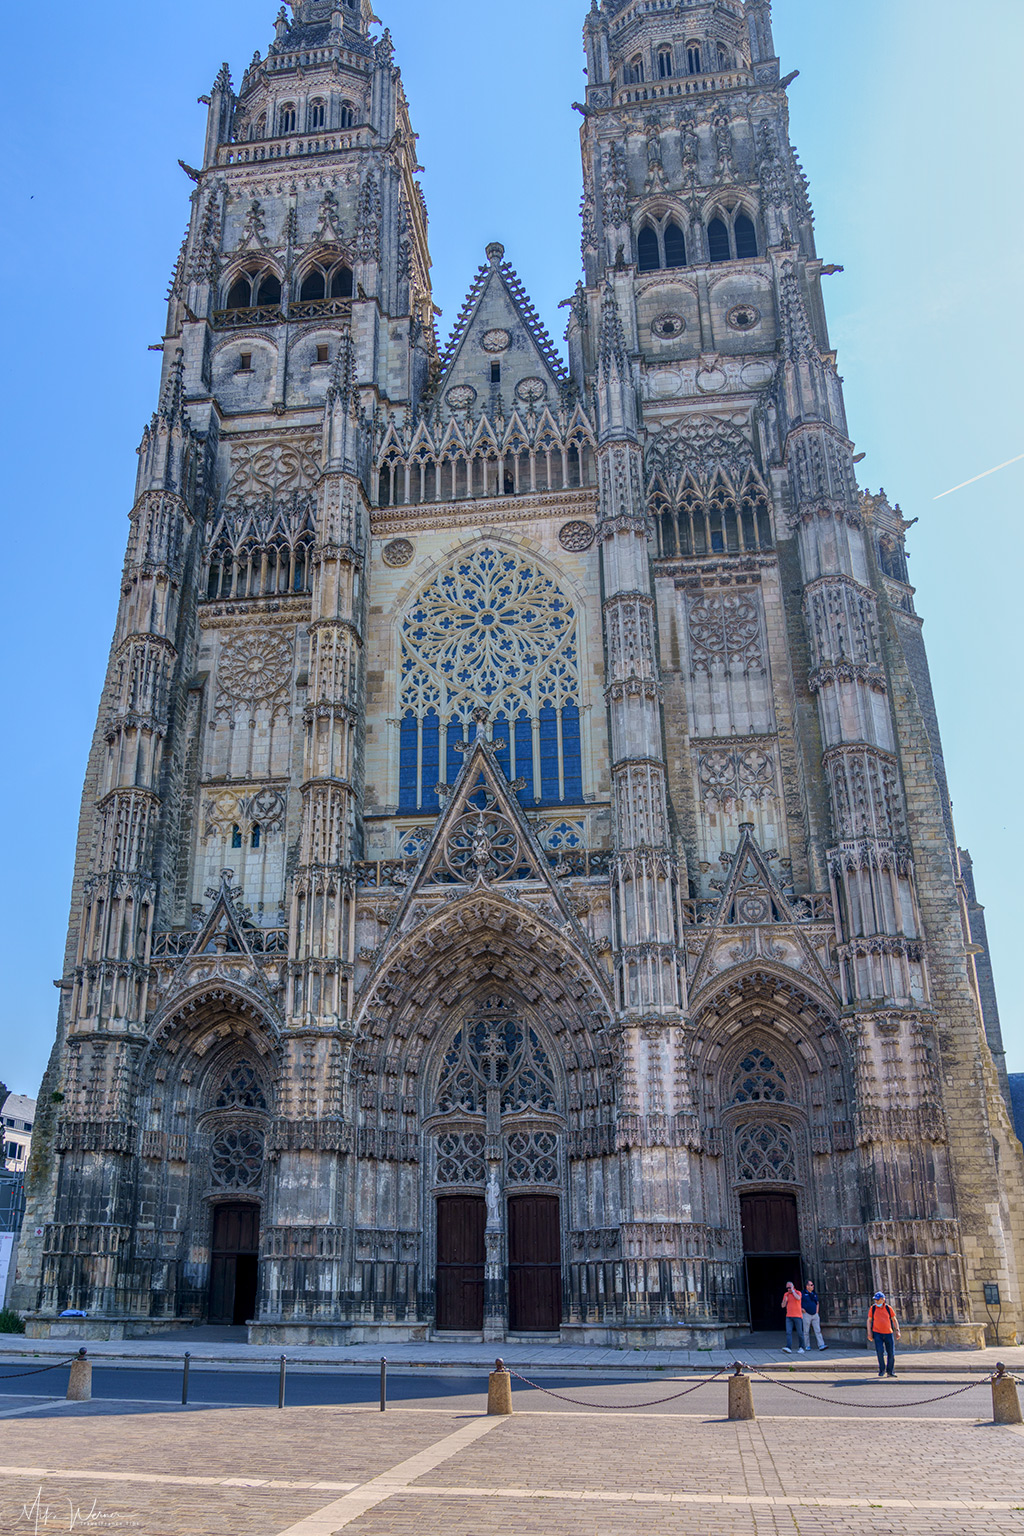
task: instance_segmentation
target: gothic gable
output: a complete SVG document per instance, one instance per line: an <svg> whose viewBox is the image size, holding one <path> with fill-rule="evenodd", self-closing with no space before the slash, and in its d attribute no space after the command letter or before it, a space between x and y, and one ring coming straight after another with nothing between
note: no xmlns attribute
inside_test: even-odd
<svg viewBox="0 0 1024 1536"><path fill-rule="evenodd" d="M831 923L808 924L786 897L771 872L769 862L754 838L752 825L744 824L717 909L707 926L696 931L688 944L687 965L691 1001L725 972L757 962L797 971L831 997L835 992L831 951Z"/></svg>
<svg viewBox="0 0 1024 1536"><path fill-rule="evenodd" d="M498 392L505 411L495 410L491 414L504 414L514 409L541 410L546 402L556 402L566 379L563 363L511 265L503 261L504 249L499 244L488 247L489 263L478 271L441 361L441 376L436 392L437 410L442 415L488 405Z"/></svg>

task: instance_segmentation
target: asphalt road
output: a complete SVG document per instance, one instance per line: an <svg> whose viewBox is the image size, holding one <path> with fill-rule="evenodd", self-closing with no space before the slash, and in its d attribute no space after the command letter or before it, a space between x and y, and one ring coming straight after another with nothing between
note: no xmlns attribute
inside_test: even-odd
<svg viewBox="0 0 1024 1536"><path fill-rule="evenodd" d="M809 1379L801 1373L798 1390L754 1379L755 1410L762 1416L859 1417L887 1416L983 1420L991 1418L991 1392L987 1378L975 1379L972 1390L946 1397L969 1379L955 1376L878 1381L873 1374ZM657 1379L602 1377L595 1373L582 1377L540 1376L539 1385L577 1401L571 1403L513 1381L515 1406L519 1411L584 1412L612 1408L716 1418L726 1415L727 1388L724 1378L678 1397L694 1378L666 1374ZM181 1370L93 1365L93 1403L79 1407L44 1406L46 1394L64 1394L67 1369L16 1381L0 1381L0 1417L23 1406L36 1408L33 1416L161 1411L181 1405ZM486 1378L483 1374L433 1375L390 1371L388 1379L388 1402L394 1407L480 1412L486 1408ZM278 1369L273 1367L264 1371L191 1369L188 1407L198 1410L232 1407L278 1407ZM376 1406L379 1402L379 1376L331 1373L294 1366L287 1371L286 1405L291 1408L325 1405Z"/></svg>

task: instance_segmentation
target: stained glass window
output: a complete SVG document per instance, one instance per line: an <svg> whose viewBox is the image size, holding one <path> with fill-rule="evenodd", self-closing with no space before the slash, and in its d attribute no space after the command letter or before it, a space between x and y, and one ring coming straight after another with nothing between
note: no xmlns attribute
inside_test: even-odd
<svg viewBox="0 0 1024 1536"><path fill-rule="evenodd" d="M740 1127L736 1132L738 1177L741 1182L795 1182L797 1177L794 1148L788 1128L777 1124L765 1123Z"/></svg>
<svg viewBox="0 0 1024 1536"><path fill-rule="evenodd" d="M786 1075L762 1049L753 1049L741 1062L732 1079L732 1103L760 1102L785 1102L789 1097Z"/></svg>
<svg viewBox="0 0 1024 1536"><path fill-rule="evenodd" d="M400 701L400 805L403 810L438 810L437 782L454 783L464 759L457 746L473 737L472 712L480 704L489 707L499 762L510 781L525 780L519 797L524 805L580 804L583 799L577 616L573 605L552 579L519 554L484 546L460 558L428 586L408 613L401 627Z"/></svg>
<svg viewBox="0 0 1024 1536"><path fill-rule="evenodd" d="M552 1113L558 1108L552 1065L535 1032L496 1001L468 1024L458 1030L443 1060L436 1105L439 1112L483 1115L486 1111L486 1095L489 1087L500 1089L500 1111L504 1116L534 1111Z"/></svg>
<svg viewBox="0 0 1024 1536"><path fill-rule="evenodd" d="M242 1108L266 1110L268 1106L263 1086L252 1064L243 1061L235 1064L228 1072L222 1080L216 1100L216 1108Z"/></svg>

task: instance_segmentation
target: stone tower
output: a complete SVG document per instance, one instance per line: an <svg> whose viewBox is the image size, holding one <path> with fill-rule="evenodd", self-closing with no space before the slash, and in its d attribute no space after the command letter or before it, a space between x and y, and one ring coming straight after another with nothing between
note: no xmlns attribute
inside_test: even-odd
<svg viewBox="0 0 1024 1536"><path fill-rule="evenodd" d="M1005 1107L998 1014L969 860L957 851L900 510L861 489L827 330L807 185L792 147L768 0L595 0L585 24L583 278L569 302L567 369L498 243L489 247L444 352L438 350L414 139L388 33L372 40L369 0L302 0L234 91L225 65L211 93L206 153L172 286L160 406L144 436L117 630L87 779L58 1037L37 1125L30 1230L18 1291L37 1333L74 1305L95 1333L144 1333L190 1320L248 1323L252 1339L294 1341L552 1330L574 1339L710 1343L774 1321L785 1279L814 1275L835 1336L859 1336L871 1292L886 1289L915 1340L981 1343L989 1283L1020 1327L1024 1171Z"/></svg>

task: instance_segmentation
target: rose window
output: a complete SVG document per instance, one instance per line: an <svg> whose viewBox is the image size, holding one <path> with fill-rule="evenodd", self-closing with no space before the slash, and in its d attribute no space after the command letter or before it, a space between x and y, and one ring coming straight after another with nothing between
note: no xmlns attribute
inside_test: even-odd
<svg viewBox="0 0 1024 1536"><path fill-rule="evenodd" d="M515 872L520 856L519 837L507 818L482 811L460 816L447 840L445 851L445 861L450 872L457 880L472 883L479 879L496 880Z"/></svg>
<svg viewBox="0 0 1024 1536"><path fill-rule="evenodd" d="M400 807L406 811L439 809L436 784L455 781L462 763L462 746L474 735L473 712L482 706L488 708L498 760L510 781L524 780L520 795L523 804L579 804L582 798L577 612L555 581L519 554L485 545L458 559L422 592L402 622L400 670Z"/></svg>
<svg viewBox="0 0 1024 1536"><path fill-rule="evenodd" d="M248 1189L259 1183L263 1171L264 1149L263 1138L257 1131L245 1127L220 1130L214 1138L211 1153L213 1184L226 1189Z"/></svg>

